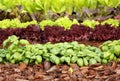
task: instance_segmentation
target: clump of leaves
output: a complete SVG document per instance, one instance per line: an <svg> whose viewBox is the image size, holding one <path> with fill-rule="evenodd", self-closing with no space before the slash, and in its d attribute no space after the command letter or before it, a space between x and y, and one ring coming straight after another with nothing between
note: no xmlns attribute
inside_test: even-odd
<svg viewBox="0 0 120 81"><path fill-rule="evenodd" d="M51 26L55 25L53 24L55 23L51 20L44 20L39 23L41 29L44 30L44 27L48 25Z"/></svg>
<svg viewBox="0 0 120 81"><path fill-rule="evenodd" d="M85 20L85 22L84 20L82 24L86 26L89 26L91 28L95 28L95 26L99 24L99 22L94 20Z"/></svg>
<svg viewBox="0 0 120 81"><path fill-rule="evenodd" d="M111 18L107 20L106 20L101 23L102 25L109 24L113 26L118 27L119 25L119 20L111 19Z"/></svg>

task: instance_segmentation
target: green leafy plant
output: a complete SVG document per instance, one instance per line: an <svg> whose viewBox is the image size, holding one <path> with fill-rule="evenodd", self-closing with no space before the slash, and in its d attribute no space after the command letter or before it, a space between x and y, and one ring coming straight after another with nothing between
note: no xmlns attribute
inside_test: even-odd
<svg viewBox="0 0 120 81"><path fill-rule="evenodd" d="M50 11L51 0L36 0L34 1L35 9L39 11L43 11L45 15L46 16L47 16L49 9Z"/></svg>
<svg viewBox="0 0 120 81"><path fill-rule="evenodd" d="M53 24L55 23L51 20L44 20L39 23L41 29L44 30L44 27L48 25L51 26L55 25Z"/></svg>
<svg viewBox="0 0 120 81"><path fill-rule="evenodd" d="M65 5L64 0L52 0L51 3L51 10L56 13L61 13L65 11L66 10L66 6Z"/></svg>
<svg viewBox="0 0 120 81"><path fill-rule="evenodd" d="M120 57L120 50L119 52L120 46L120 40L110 41L108 41L104 43L100 46L101 50L98 48L91 46L86 46L83 44L77 44L79 43L75 41L70 43L67 42L63 43L59 43L53 44L49 43L43 44L36 44L32 45L26 40L22 39L18 40L19 38L13 35L14 36L7 37L9 38L5 40L3 44L3 49L0 49L0 61L1 63L5 62L16 63L25 62L27 64L33 63L36 64L42 63L44 60L49 61L55 64L68 63L66 64L77 63L80 67L89 65L90 64L102 63L105 64L111 61L119 61ZM107 50L106 48L107 46Z"/></svg>
<svg viewBox="0 0 120 81"><path fill-rule="evenodd" d="M19 0L0 0L0 9L7 10L9 12L11 12L15 7L16 6L21 4L21 1Z"/></svg>
<svg viewBox="0 0 120 81"><path fill-rule="evenodd" d="M18 27L22 28L26 28L28 25L33 24L37 24L37 21L34 20L29 22L21 23L20 20L16 19L11 19L13 20L8 19L4 19L6 20L0 21L0 28L4 29L9 28L17 28L15 27L19 28Z"/></svg>
<svg viewBox="0 0 120 81"><path fill-rule="evenodd" d="M106 20L101 23L102 25L107 24L111 24L113 26L118 27L119 25L119 21L114 19L109 19L107 20Z"/></svg>
<svg viewBox="0 0 120 81"><path fill-rule="evenodd" d="M66 17L62 17L60 18L59 18L55 21L55 25L63 27L66 29L70 29L70 27L74 24L79 24L77 20L75 18L72 22L70 19Z"/></svg>
<svg viewBox="0 0 120 81"><path fill-rule="evenodd" d="M98 21L92 20L85 20L85 22L84 20L82 24L86 26L89 26L91 28L95 28L95 25L98 25L100 23Z"/></svg>

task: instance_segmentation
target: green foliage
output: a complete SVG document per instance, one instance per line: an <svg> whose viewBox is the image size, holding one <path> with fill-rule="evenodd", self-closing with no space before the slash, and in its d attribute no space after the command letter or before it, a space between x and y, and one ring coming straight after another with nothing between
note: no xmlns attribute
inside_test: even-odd
<svg viewBox="0 0 120 81"><path fill-rule="evenodd" d="M0 28L4 29L9 28L16 28L17 27L24 28L31 24L37 24L37 21L34 20L34 21L27 22L23 23L19 22L21 21L17 19L11 19L13 20L7 19L0 21Z"/></svg>
<svg viewBox="0 0 120 81"><path fill-rule="evenodd" d="M0 28L4 29L9 28L25 28L29 25L34 24L35 25L39 25L42 30L44 30L44 27L47 26L60 26L64 28L65 30L70 29L73 24L79 24L77 25L81 24L75 19L71 20L67 17L60 17L62 18L58 18L58 19L54 21L50 20L44 20L40 22L35 21L35 20L28 22L20 22L20 20L16 19L11 19L13 20L7 19L0 21ZM96 25L103 24L101 25L109 24L116 28L119 27L120 23L119 25L120 22L117 20L113 19L109 19L107 20L106 20L100 23L100 22L93 20L86 20L81 23L82 25L87 26L94 29Z"/></svg>
<svg viewBox="0 0 120 81"><path fill-rule="evenodd" d="M15 7L16 6L21 4L21 1L19 0L0 0L0 9L5 10L9 12L11 12Z"/></svg>
<svg viewBox="0 0 120 81"><path fill-rule="evenodd" d="M36 11L33 0L28 0L30 1L25 0L21 0L21 3L23 7L23 12L28 11L26 12L32 13L36 12Z"/></svg>
<svg viewBox="0 0 120 81"><path fill-rule="evenodd" d="M95 28L95 26L99 24L99 22L94 20L85 20L85 22L84 20L82 24L86 26L89 26L91 28Z"/></svg>
<svg viewBox="0 0 120 81"><path fill-rule="evenodd" d="M70 27L74 24L80 24L78 22L74 22L68 18L66 17L60 17L62 18L58 18L55 22L55 25L63 27L66 29L70 29ZM76 20L74 19L74 21L78 21Z"/></svg>
<svg viewBox="0 0 120 81"><path fill-rule="evenodd" d="M53 24L55 23L51 20L44 20L39 23L41 29L44 30L44 27L48 25L51 26L55 25Z"/></svg>
<svg viewBox="0 0 120 81"><path fill-rule="evenodd" d="M100 47L102 49L103 53L102 58L105 59L107 59L109 61L118 60L120 57L120 49L119 51L120 47L120 40L116 40L112 41L108 41L102 44ZM105 60L102 61L104 62Z"/></svg>
<svg viewBox="0 0 120 81"><path fill-rule="evenodd" d="M51 3L51 10L56 13L61 13L65 11L66 10L66 6L64 0L52 0Z"/></svg>
<svg viewBox="0 0 120 81"><path fill-rule="evenodd" d="M111 24L113 26L118 27L119 25L119 21L114 19L109 19L107 20L106 20L101 23L102 25L107 24Z"/></svg>
<svg viewBox="0 0 120 81"><path fill-rule="evenodd" d="M83 9L82 8L86 7L84 8L95 9L99 7L97 6L103 5L105 7L107 6L112 7L116 7L120 4L120 0L0 0L0 9L4 10L11 11L15 8L16 5L21 5L23 9L22 8L22 12L26 12L33 13L40 11L44 12L44 13L46 16L48 12L51 11L57 13L62 13L64 12L70 15L71 15L73 11L78 12L79 12Z"/></svg>
<svg viewBox="0 0 120 81"><path fill-rule="evenodd" d="M66 29L70 29L70 27L74 24L79 24L77 20L75 18L73 21L71 20L67 17L63 17L59 18L55 21L54 22L51 20L44 20L41 22L39 24L42 30L45 28L43 27L48 25L49 26L60 26L65 28Z"/></svg>
<svg viewBox="0 0 120 81"><path fill-rule="evenodd" d="M34 3L35 9L38 11L43 11L46 16L50 8L51 2L53 0L35 0Z"/></svg>
<svg viewBox="0 0 120 81"><path fill-rule="evenodd" d="M119 61L120 57L120 50L119 52L120 46L120 40L110 41L103 43L103 45L101 46L102 50L101 50L98 48L91 46L86 46L83 44L79 44L75 41L70 43L67 42L63 43L59 43L53 44L49 43L43 44L36 44L32 45L26 40L22 39L18 40L18 37L14 36L7 37L9 38L5 40L3 44L3 49L0 49L0 62L3 63L8 62L12 63L16 63L25 62L27 64L28 64L32 63L37 64L41 63L46 60L47 61L49 61L55 64L57 64L68 63L66 64L76 63L80 66L86 66L90 64L102 63L105 64L111 61ZM107 46L109 48L104 48L102 47Z"/></svg>

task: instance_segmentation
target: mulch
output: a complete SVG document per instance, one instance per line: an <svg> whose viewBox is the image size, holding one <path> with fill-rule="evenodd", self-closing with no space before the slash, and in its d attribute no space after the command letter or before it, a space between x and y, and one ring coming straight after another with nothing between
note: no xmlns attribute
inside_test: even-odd
<svg viewBox="0 0 120 81"><path fill-rule="evenodd" d="M72 64L68 65L64 64L60 65L55 65L45 61L43 64L33 65L34 64L28 65L24 64L26 63L14 64L0 64L0 81L120 81L120 63L115 62L111 62L105 65L101 64L90 65L88 66L80 67L76 64Z"/></svg>

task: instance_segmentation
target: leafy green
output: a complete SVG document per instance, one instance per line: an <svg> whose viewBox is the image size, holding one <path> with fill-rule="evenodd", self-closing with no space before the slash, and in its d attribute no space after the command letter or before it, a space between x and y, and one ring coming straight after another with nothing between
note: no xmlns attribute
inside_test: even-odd
<svg viewBox="0 0 120 81"><path fill-rule="evenodd" d="M94 20L85 20L85 22L84 20L82 24L86 26L89 26L91 28L95 28L95 26L99 24L99 22Z"/></svg>
<svg viewBox="0 0 120 81"><path fill-rule="evenodd" d="M68 42L52 44L51 43L41 44L37 44L31 45L27 40L21 39L19 41L19 38L13 35L13 36L8 37L3 43L3 49L0 49L0 62L2 63L6 62L15 63L25 62L27 64L31 63L38 64L43 62L44 61L49 61L55 64L68 63L66 64L76 63L80 66L82 66L86 65L86 66L90 64L103 63L107 63L114 60L117 61L119 61L120 57L120 50L119 52L120 46L120 40L109 41L104 43L105 44L101 45L102 50L101 50L98 48L91 46L86 46L83 44L77 44L79 43L75 41L73 42Z"/></svg>
<svg viewBox="0 0 120 81"><path fill-rule="evenodd" d="M116 29L119 25L119 21L114 19L110 19L106 20L101 23L102 25L107 24L111 24L111 25L116 27Z"/></svg>
<svg viewBox="0 0 120 81"><path fill-rule="evenodd" d="M58 18L55 22L55 25L63 27L66 29L70 29L70 27L74 24L80 24L77 22L78 21L74 19L74 22L72 21L67 17L60 17L62 18Z"/></svg>
<svg viewBox="0 0 120 81"><path fill-rule="evenodd" d="M61 13L65 11L66 10L66 6L64 1L66 0L52 0L51 3L51 10L56 13Z"/></svg>
<svg viewBox="0 0 120 81"><path fill-rule="evenodd" d="M17 28L15 27L19 28L18 27L22 28L26 28L28 25L33 24L37 24L37 21L34 20L34 21L27 22L23 23L19 22L21 21L17 19L11 19L13 20L8 19L4 19L6 20L0 21L0 28L4 29L9 28Z"/></svg>
<svg viewBox="0 0 120 81"><path fill-rule="evenodd" d="M41 29L43 30L45 26L50 25L48 26L53 26L54 24L55 23L51 20L44 20L39 23Z"/></svg>

